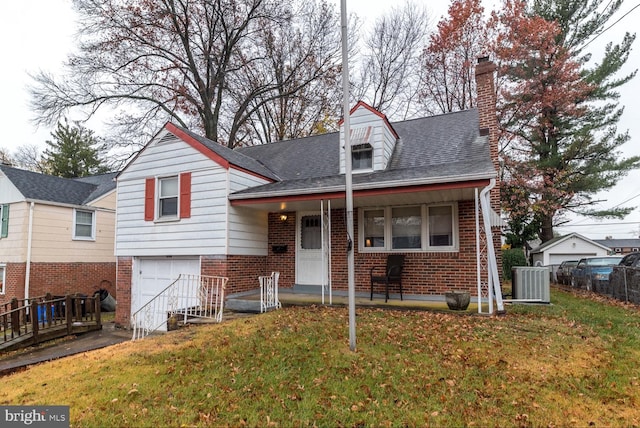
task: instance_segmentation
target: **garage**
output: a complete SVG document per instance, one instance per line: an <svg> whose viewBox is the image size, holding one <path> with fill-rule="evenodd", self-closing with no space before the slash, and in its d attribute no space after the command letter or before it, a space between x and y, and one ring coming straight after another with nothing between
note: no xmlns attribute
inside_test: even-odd
<svg viewBox="0 0 640 428"><path fill-rule="evenodd" d="M133 265L134 273L132 288L132 296L131 309L133 314L176 280L180 274L200 275L200 263L199 258L186 258L174 257L152 258L139 258L134 259ZM166 310L160 310L156 316L158 317L157 323L162 324L162 316L166 314ZM164 325L160 330L166 330L166 319Z"/></svg>
<svg viewBox="0 0 640 428"><path fill-rule="evenodd" d="M534 266L544 266L557 267L562 261L571 260L578 260L583 257L606 256L609 252L609 248L597 243L590 239L576 233L557 237L532 250L531 252L532 260Z"/></svg>

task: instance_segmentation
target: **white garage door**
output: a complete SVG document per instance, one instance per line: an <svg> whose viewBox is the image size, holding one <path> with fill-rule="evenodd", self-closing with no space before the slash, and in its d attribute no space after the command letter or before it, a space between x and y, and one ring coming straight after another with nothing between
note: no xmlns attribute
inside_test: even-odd
<svg viewBox="0 0 640 428"><path fill-rule="evenodd" d="M133 314L176 280L180 274L185 274L200 275L200 264L198 258L136 258L134 261L134 269L135 269L132 287L132 298L131 309ZM158 313L158 324L162 325L159 330L166 330L166 311L161 309Z"/></svg>

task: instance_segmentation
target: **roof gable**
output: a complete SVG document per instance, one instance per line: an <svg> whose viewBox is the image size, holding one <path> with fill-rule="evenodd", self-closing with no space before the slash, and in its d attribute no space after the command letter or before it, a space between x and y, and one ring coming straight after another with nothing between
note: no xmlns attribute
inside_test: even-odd
<svg viewBox="0 0 640 428"><path fill-rule="evenodd" d="M164 143L169 135L174 136L223 168L228 169L232 167L245 172L274 182L280 178L263 164L252 158L248 157L237 151L212 141L202 136L198 135L187 129L168 122L162 128L131 160L120 173L124 172L134 163L135 163L142 153L148 150L155 145Z"/></svg>
<svg viewBox="0 0 640 428"><path fill-rule="evenodd" d="M582 241L587 244L595 246L608 251L609 248L597 242L579 234L574 232L567 235L556 237L548 241L536 248L531 251L533 253L539 253L544 252L569 240L573 239L577 240Z"/></svg>

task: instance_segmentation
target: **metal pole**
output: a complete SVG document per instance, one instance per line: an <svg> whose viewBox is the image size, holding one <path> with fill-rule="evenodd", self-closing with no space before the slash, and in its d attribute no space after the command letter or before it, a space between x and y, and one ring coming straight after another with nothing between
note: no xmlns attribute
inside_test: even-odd
<svg viewBox="0 0 640 428"><path fill-rule="evenodd" d="M341 24L342 46L342 72L343 94L343 127L345 147L345 186L346 208L347 246L348 292L350 351L356 351L356 345L355 300L355 282L354 271L355 267L353 235L354 237L353 210L352 175L351 141L350 143L349 90L348 55L347 30L347 15L346 0L341 0Z"/></svg>

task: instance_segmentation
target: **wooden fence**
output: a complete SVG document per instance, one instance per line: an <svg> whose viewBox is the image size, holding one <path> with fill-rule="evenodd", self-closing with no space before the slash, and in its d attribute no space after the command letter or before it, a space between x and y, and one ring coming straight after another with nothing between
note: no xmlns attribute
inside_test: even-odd
<svg viewBox="0 0 640 428"><path fill-rule="evenodd" d="M13 299L8 305L4 305L0 314L0 351L6 351L28 346L68 335L102 329L100 299L99 295L89 296L79 295L53 296L49 294L43 297L27 299Z"/></svg>

